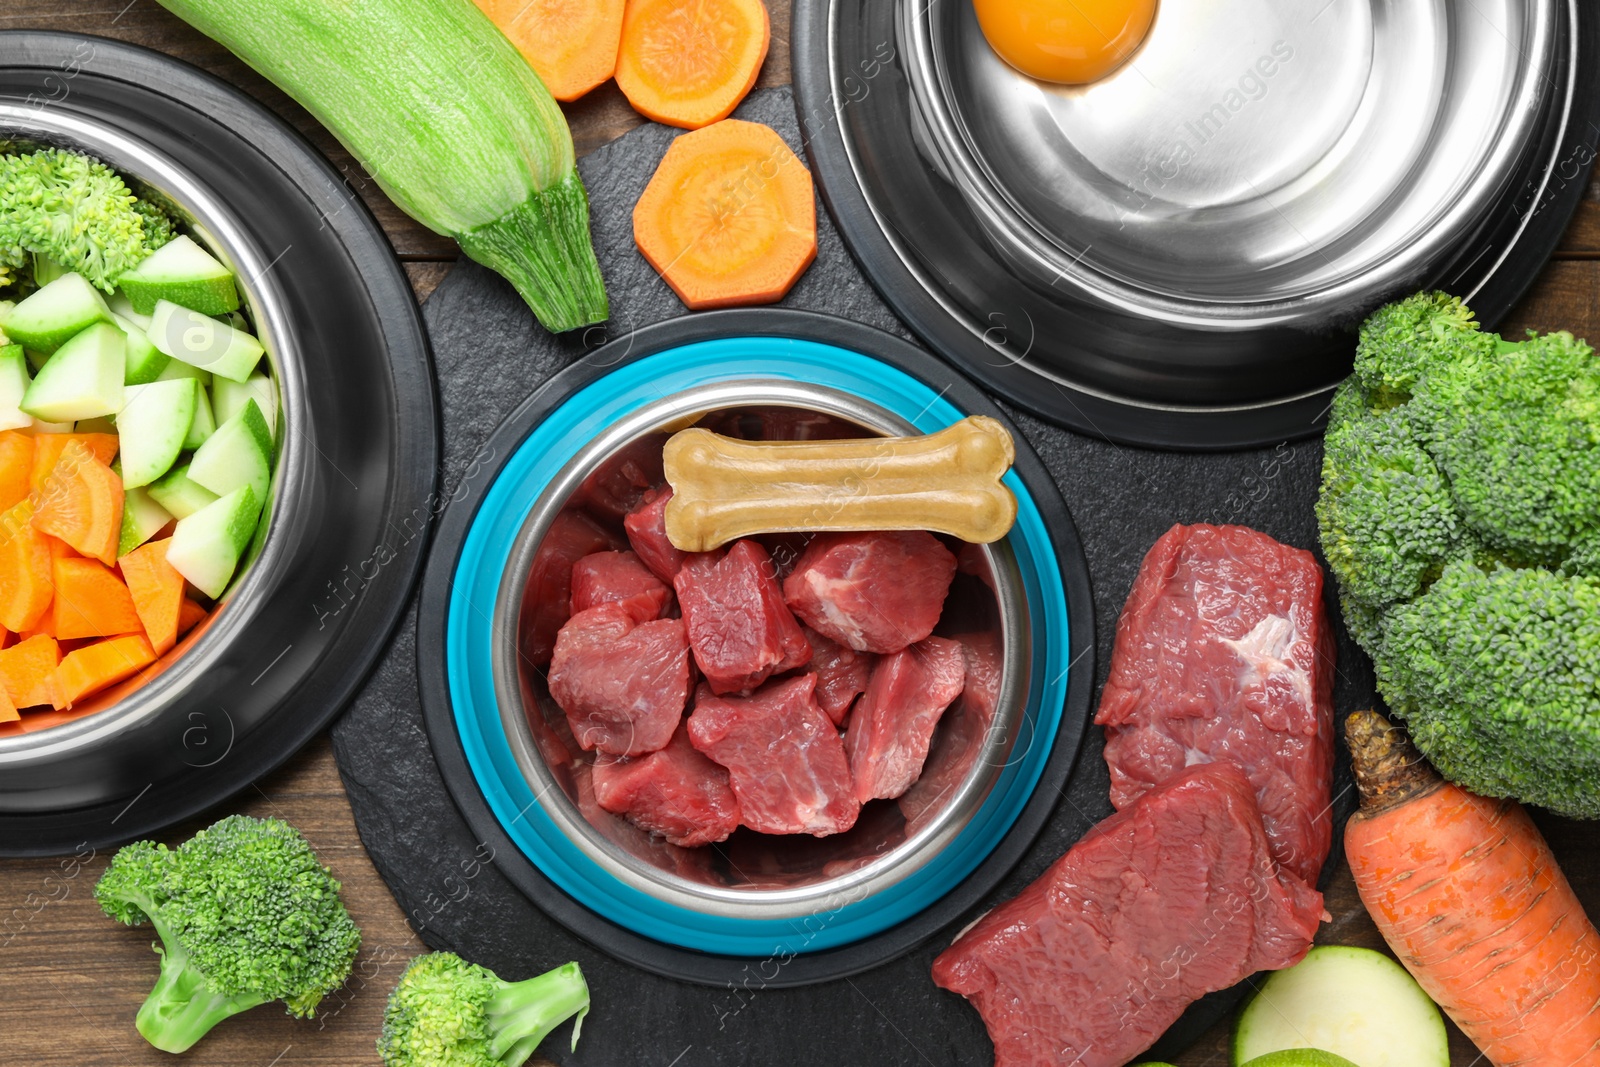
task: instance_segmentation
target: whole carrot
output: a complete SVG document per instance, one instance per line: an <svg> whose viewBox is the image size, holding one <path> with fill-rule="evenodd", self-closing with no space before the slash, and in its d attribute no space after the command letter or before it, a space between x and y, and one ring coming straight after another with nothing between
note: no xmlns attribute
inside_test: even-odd
<svg viewBox="0 0 1600 1067"><path fill-rule="evenodd" d="M1387 942L1422 986L1496 1067L1573 1067L1600 1064L1600 939L1537 828L1516 802L1484 799L1446 782L1424 761L1403 732L1378 714L1368 711L1349 716L1346 734L1363 803L1345 831L1345 848L1360 895Z"/></svg>

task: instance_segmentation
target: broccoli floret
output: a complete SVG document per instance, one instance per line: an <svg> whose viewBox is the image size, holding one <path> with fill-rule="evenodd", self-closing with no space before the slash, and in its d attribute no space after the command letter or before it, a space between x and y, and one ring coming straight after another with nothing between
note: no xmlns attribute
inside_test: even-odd
<svg viewBox="0 0 1600 1067"><path fill-rule="evenodd" d="M119 175L100 162L76 153L52 148L28 153L0 155L0 260L13 269L22 266L21 252L43 253L109 293L119 277L172 237L172 222L159 209L138 199Z"/></svg>
<svg viewBox="0 0 1600 1067"><path fill-rule="evenodd" d="M1481 332L1473 313L1460 299L1443 293L1421 293L1377 310L1362 327L1354 371L1356 380L1372 392L1380 407L1406 400L1420 378L1433 366L1459 364L1474 357L1492 354L1498 337Z"/></svg>
<svg viewBox="0 0 1600 1067"><path fill-rule="evenodd" d="M279 820L230 815L174 849L143 841L119 849L94 891L106 915L131 926L149 921L160 938L161 976L137 1014L136 1027L154 1047L173 1053L186 1051L223 1019L264 1003L282 999L291 1015L309 1017L325 995L345 983L360 946L360 933L339 898L340 886L295 828Z"/></svg>
<svg viewBox="0 0 1600 1067"><path fill-rule="evenodd" d="M575 1016L571 1047L576 1048L581 1025L591 999L579 965L573 961L526 981L507 983L483 966L468 963L452 953L438 952L413 959L389 999L378 1049L386 1067L519 1067L529 1059L541 1041L565 1019Z"/></svg>

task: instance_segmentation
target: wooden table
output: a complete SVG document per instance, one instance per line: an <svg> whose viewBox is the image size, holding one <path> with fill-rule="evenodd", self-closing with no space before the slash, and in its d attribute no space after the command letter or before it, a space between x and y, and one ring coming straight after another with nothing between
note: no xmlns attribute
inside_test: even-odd
<svg viewBox="0 0 1600 1067"><path fill-rule="evenodd" d="M101 915L89 892L107 859L99 854L82 860L0 861L0 916L11 915L11 927L0 929L0 1062L38 1067L161 1064L174 1061L146 1045L132 1027L133 1014L156 977L148 934L117 928ZM344 884L344 898L365 936L362 958L347 989L327 1001L317 1021L297 1021L270 1007L259 1008L220 1027L182 1061L195 1067L289 1067L378 1063L374 1046L385 998L406 958L424 949L371 864L359 839L326 736L214 815L235 811L282 817L299 827ZM241 86L295 124L339 164L350 158L305 112L220 47L193 31L149 0L6 0L0 29L46 28L104 35L164 50ZM1592 185L1560 251L1505 329L1568 329L1581 336L1600 337L1600 189ZM409 220L367 182L363 191L402 260L419 298L426 299L459 254L456 245ZM1600 916L1600 852L1594 827L1551 818L1540 820L1591 915ZM567 109L580 154L595 149L641 122L610 83ZM1337 921L1318 940L1383 947L1356 899L1347 871L1341 871L1327 902ZM788 33L791 0L768 0L773 22L772 48L759 84L785 85L790 79ZM1227 1064L1226 1029L1219 1026L1179 1061L1181 1067ZM1472 1067L1481 1057L1457 1032L1452 1056L1456 1067ZM199 825L177 828L169 839L185 838Z"/></svg>

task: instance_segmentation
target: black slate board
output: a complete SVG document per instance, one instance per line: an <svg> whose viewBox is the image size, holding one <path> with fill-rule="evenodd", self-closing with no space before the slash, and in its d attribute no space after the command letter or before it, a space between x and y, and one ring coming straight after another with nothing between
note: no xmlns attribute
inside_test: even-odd
<svg viewBox="0 0 1600 1067"><path fill-rule="evenodd" d="M748 982L727 991L687 985L645 973L599 952L551 921L491 866L476 863L478 844L455 809L427 747L417 690L414 604L386 658L333 734L335 751L364 844L421 937L518 979L575 958L587 974L595 1000L577 1053L557 1038L542 1051L560 1064L773 1067L793 1065L984 1065L993 1059L981 1021L962 999L935 988L928 976L930 961L976 912L901 959L847 980L796 989L765 989L753 964ZM1321 460L1320 442L1305 441L1241 453L1191 455L1126 448L1057 429L1012 411L1062 489L1081 534L1094 580L1099 686L1109 662L1115 620L1145 551L1174 522L1230 522L1251 525L1293 546L1315 547L1313 507ZM478 448L508 412L549 376L608 338L606 329L556 339L540 329L506 282L474 264L461 262L423 308L438 367L445 448L442 484L450 491L485 474ZM680 303L633 247L631 208L677 130L642 127L581 161L591 198L595 243L614 303L609 336L685 313ZM1111 810L1101 733L1093 727L1052 822L987 904L1011 897ZM909 337L855 267L826 215L819 213L819 257L782 305L837 315ZM1369 663L1341 636L1337 707L1342 712L1370 704L1375 694ZM736 116L767 123L800 148L791 93L776 88L751 95ZM1233 1003L1223 998L1194 1009L1174 1038L1192 1038ZM1341 761L1339 816L1354 805Z"/></svg>

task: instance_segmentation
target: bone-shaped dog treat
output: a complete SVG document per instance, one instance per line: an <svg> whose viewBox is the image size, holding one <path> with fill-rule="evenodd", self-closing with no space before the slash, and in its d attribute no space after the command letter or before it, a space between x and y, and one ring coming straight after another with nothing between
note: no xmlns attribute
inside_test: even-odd
<svg viewBox="0 0 1600 1067"><path fill-rule="evenodd" d="M680 551L708 551L738 538L761 533L921 530L948 534L972 543L991 543L1007 535L1015 521L1018 504L1001 480L1016 458L1011 434L995 419L979 416L966 419L928 436L811 442L749 442L728 438L703 429L687 429L672 435L664 449L665 472L674 492L665 513L667 537Z"/></svg>

